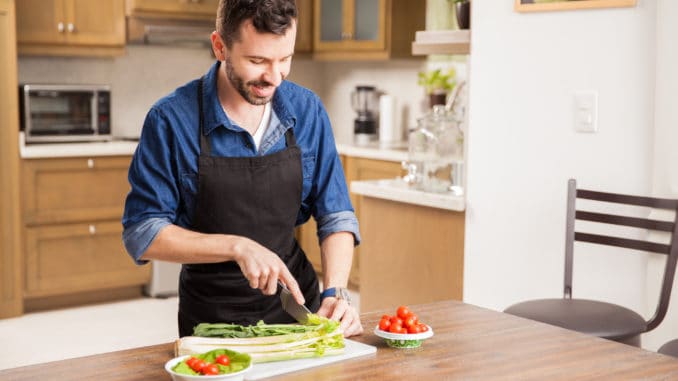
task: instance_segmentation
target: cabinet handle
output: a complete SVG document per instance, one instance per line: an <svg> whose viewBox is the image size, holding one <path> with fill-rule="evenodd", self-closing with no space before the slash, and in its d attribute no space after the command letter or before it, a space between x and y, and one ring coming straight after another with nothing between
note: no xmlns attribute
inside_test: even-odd
<svg viewBox="0 0 678 381"><path fill-rule="evenodd" d="M73 33L74 33L75 29L75 27L73 23L69 23L68 22L67 27L68 32Z"/></svg>
<svg viewBox="0 0 678 381"><path fill-rule="evenodd" d="M96 226L92 224L90 224L88 229L90 234L91 235L95 235L96 233Z"/></svg>
<svg viewBox="0 0 678 381"><path fill-rule="evenodd" d="M353 39L352 38L352 33L348 32L342 32L342 39L347 40Z"/></svg>
<svg viewBox="0 0 678 381"><path fill-rule="evenodd" d="M89 158L91 159L87 159L87 167L90 169L94 168L95 163L94 160L94 159Z"/></svg>
<svg viewBox="0 0 678 381"><path fill-rule="evenodd" d="M57 25L57 29L59 33L63 33L65 29L64 24L63 22L59 22Z"/></svg>

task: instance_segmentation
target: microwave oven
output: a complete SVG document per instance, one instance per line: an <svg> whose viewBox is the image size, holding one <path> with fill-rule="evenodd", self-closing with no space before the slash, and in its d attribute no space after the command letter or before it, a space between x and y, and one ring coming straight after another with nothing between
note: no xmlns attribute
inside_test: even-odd
<svg viewBox="0 0 678 381"><path fill-rule="evenodd" d="M88 141L104 141L112 139L110 109L111 111L110 87L106 85L56 85L23 84L19 85L20 114L20 127L24 134L26 143L68 142Z"/></svg>

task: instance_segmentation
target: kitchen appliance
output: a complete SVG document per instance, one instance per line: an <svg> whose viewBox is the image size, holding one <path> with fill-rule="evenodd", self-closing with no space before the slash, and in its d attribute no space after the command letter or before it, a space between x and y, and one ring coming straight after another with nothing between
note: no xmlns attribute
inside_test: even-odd
<svg viewBox="0 0 678 381"><path fill-rule="evenodd" d="M378 108L378 95L374 86L370 86L358 85L351 95L352 107L358 115L354 122L354 142L359 145L365 145L377 139L377 127L376 116Z"/></svg>
<svg viewBox="0 0 678 381"><path fill-rule="evenodd" d="M24 134L26 143L89 141L103 141L112 139L111 128L111 110L110 87L105 85L56 85L22 84L19 88L20 112L20 127Z"/></svg>

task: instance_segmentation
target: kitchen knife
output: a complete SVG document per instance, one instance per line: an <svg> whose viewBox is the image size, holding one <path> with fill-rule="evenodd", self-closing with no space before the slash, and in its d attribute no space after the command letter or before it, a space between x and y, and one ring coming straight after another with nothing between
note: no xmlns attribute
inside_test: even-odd
<svg viewBox="0 0 678 381"><path fill-rule="evenodd" d="M287 287L280 281L277 281L281 288L280 297L283 309L285 311L297 320L300 324L308 324L308 315L312 313L308 308L301 304L297 303L293 296Z"/></svg>

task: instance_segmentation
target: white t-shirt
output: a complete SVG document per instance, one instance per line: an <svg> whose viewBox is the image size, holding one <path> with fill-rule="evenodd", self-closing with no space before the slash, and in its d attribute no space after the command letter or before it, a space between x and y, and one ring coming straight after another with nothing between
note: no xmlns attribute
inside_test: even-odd
<svg viewBox="0 0 678 381"><path fill-rule="evenodd" d="M257 150L259 149L261 142L266 131L270 123L271 117L271 104L269 101L265 106L263 115L259 125L253 136L254 143Z"/></svg>

